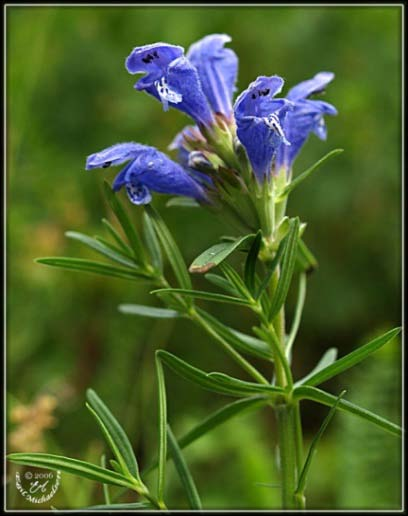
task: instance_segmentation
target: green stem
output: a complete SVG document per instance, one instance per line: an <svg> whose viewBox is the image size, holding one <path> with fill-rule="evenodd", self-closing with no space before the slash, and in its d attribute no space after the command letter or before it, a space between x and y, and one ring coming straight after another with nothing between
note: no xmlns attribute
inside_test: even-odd
<svg viewBox="0 0 408 516"><path fill-rule="evenodd" d="M294 445L294 421L293 406L289 404L283 404L275 407L277 417L279 442L280 464L282 492L282 509L292 509L296 507L294 494L296 487L296 461Z"/></svg>

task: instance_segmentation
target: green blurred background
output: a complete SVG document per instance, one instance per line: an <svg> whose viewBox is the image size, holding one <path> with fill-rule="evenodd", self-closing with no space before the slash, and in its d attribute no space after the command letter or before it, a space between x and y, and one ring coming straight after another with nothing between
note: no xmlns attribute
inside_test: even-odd
<svg viewBox="0 0 408 516"><path fill-rule="evenodd" d="M340 147L346 150L293 194L287 211L309 223L304 238L318 258L320 267L310 278L304 316L293 360L296 378L308 372L328 347L338 347L340 356L375 335L401 323L401 7L163 7L7 7L7 217L8 327L7 378L10 410L20 403L31 405L43 393L55 395L57 425L41 434L44 449L97 462L103 450L102 438L84 404L84 389L93 386L122 422L131 436L142 466L155 454L157 409L153 354L156 348L165 348L206 370L218 370L241 376L241 372L209 339L187 321L175 322L147 320L119 314L118 303L158 304L149 293L149 285L48 268L32 262L35 257L59 255L93 257L92 252L63 236L67 229L106 236L100 218L113 219L102 194L102 179L113 179L115 170L84 172L85 156L118 142L137 141L164 149L189 119L174 109L165 114L156 100L133 89L135 79L125 71L124 60L134 46L160 41L187 46L208 33L229 33L240 62L238 93L259 75L282 75L288 88L324 69L337 74L324 99L338 107L339 115L328 120L329 138L325 143L312 136L294 167L298 173L331 149ZM314 463L307 495L309 508L400 508L400 441L350 416L338 414L323 440ZM251 508L260 509L279 507L279 490L256 484L277 482L274 462L276 429L272 415L266 410L232 420L186 450L186 457L197 482L205 509ZM336 394L346 385L348 398L398 422L400 418L400 344L396 342L326 387ZM231 230L206 211L164 207L166 198L158 195L154 200L183 249L187 262ZM169 420L178 436L229 399L200 390L168 373ZM61 509L102 502L102 491L92 482L64 475L61 489L51 503ZM253 321L244 310L204 303L213 313L248 333ZM306 402L303 413L306 441L310 440L328 410ZM170 507L186 508L186 501L172 469L167 497ZM9 507L27 507L10 480ZM11 450L31 447L30 440L13 438ZM136 224L141 224L141 209L128 205ZM196 288L209 288L204 279L194 277ZM10 421L11 436L22 427Z"/></svg>

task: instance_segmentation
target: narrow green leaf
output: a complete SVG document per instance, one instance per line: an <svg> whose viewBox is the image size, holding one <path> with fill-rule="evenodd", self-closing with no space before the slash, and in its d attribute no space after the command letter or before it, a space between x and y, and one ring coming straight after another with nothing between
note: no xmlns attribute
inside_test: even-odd
<svg viewBox="0 0 408 516"><path fill-rule="evenodd" d="M272 352L269 346L263 341L252 336L242 333L227 326L222 323L210 314L201 309L197 308L197 312L213 327L215 331L225 339L228 343L239 351L246 353L253 356L271 361L273 358Z"/></svg>
<svg viewBox="0 0 408 516"><path fill-rule="evenodd" d="M259 395L258 395L237 400L226 405L212 413L205 419L185 434L179 441L179 446L183 449L223 423L246 411L256 409L268 403L268 399Z"/></svg>
<svg viewBox="0 0 408 516"><path fill-rule="evenodd" d="M166 207L183 207L194 208L201 207L199 203L193 199L188 197L178 196L179 197L174 197L168 200L166 204Z"/></svg>
<svg viewBox="0 0 408 516"><path fill-rule="evenodd" d="M402 436L402 430L399 426L376 414L345 400L340 400L338 404L338 409L358 416L397 436ZM337 398L335 396L317 388L309 386L299 386L294 389L293 395L295 399L308 399L331 407L335 402Z"/></svg>
<svg viewBox="0 0 408 516"><path fill-rule="evenodd" d="M193 510L201 510L202 508L201 501L194 481L176 439L173 434L169 425L167 427L167 435L170 454L174 463L180 479L186 493L190 508Z"/></svg>
<svg viewBox="0 0 408 516"><path fill-rule="evenodd" d="M207 377L214 380L220 384L225 386L231 388L239 390L253 394L255 393L280 394L284 393L284 389L280 387L276 387L271 385L259 384L252 382L243 381L225 374L217 372L207 373Z"/></svg>
<svg viewBox="0 0 408 516"><path fill-rule="evenodd" d="M255 298L256 300L259 299L262 294L268 286L271 278L282 257L283 253L285 249L286 242L288 237L286 236L280 243L277 251L275 256L272 261L268 265L268 271L265 277L261 283L257 291Z"/></svg>
<svg viewBox="0 0 408 516"><path fill-rule="evenodd" d="M95 392L91 389L88 389L86 393L86 397L90 406L102 422L105 427L107 432L110 437L110 441L114 443L112 450L118 462L126 472L126 468L132 476L140 481L139 471L136 458L129 440L125 432L108 408Z"/></svg>
<svg viewBox="0 0 408 516"><path fill-rule="evenodd" d="M104 219L103 217L102 222L105 226L110 234L120 247L124 254L128 256L128 257L132 257L133 255L133 251L123 239L122 237L113 225L105 218Z"/></svg>
<svg viewBox="0 0 408 516"><path fill-rule="evenodd" d="M13 463L28 465L41 468L45 468L53 470L60 470L75 475L93 480L98 482L121 486L131 489L136 488L130 479L116 472L108 470L90 463L79 460L57 455L42 453L12 453L6 457Z"/></svg>
<svg viewBox="0 0 408 516"><path fill-rule="evenodd" d="M108 247L104 245L100 242L95 239L81 233L76 232L72 231L67 231L65 234L67 237L72 239L77 240L100 253L101 254L127 267L139 269L138 268L134 261L130 260L121 254Z"/></svg>
<svg viewBox="0 0 408 516"><path fill-rule="evenodd" d="M288 292L294 269L296 259L297 245L299 234L299 228L300 222L298 217L290 221L291 225L289 232L285 240L285 248L283 252L281 263L281 271L277 286L271 302L271 305L269 315L269 319L272 320L279 311L285 301Z"/></svg>
<svg viewBox="0 0 408 516"><path fill-rule="evenodd" d="M132 503L121 503L115 504L97 505L85 507L78 510L78 511L74 510L70 510L69 512L94 511L133 511L149 509L153 509L152 503L147 502L136 502Z"/></svg>
<svg viewBox="0 0 408 516"><path fill-rule="evenodd" d="M166 392L164 374L160 355L158 351L156 351L155 361L158 386L159 417L159 444L158 483L157 496L159 503L164 504L164 495L166 471L167 445L167 413Z"/></svg>
<svg viewBox="0 0 408 516"><path fill-rule="evenodd" d="M231 285L235 287L240 296L245 299L250 300L252 299L252 296L243 280L242 280L240 276L227 262L224 262L219 265L224 275Z"/></svg>
<svg viewBox="0 0 408 516"><path fill-rule="evenodd" d="M111 265L84 259L65 257L45 257L34 260L38 263L46 265L65 269L98 274L132 280L145 279L152 279L151 275L142 269L129 269L111 266Z"/></svg>
<svg viewBox="0 0 408 516"><path fill-rule="evenodd" d="M162 255L159 242L156 234L151 220L145 211L143 214L143 222L144 234L146 242L150 255L152 259L152 264L155 269L161 272L163 271L163 264Z"/></svg>
<svg viewBox="0 0 408 516"><path fill-rule="evenodd" d="M110 505L111 504L111 500L108 486L105 484L103 484L103 488L104 500L106 505ZM105 469L106 469L106 456L103 454L101 458L101 467Z"/></svg>
<svg viewBox="0 0 408 516"><path fill-rule="evenodd" d="M248 301L243 299L215 293L203 291L185 289L177 288L165 288L161 289L157 289L150 292L152 294L170 293L179 294L184 296L213 301L218 302L235 304L249 306L252 304Z"/></svg>
<svg viewBox="0 0 408 516"><path fill-rule="evenodd" d="M208 273L203 276L209 281L209 282L231 294L235 297L239 295L239 294L235 288L223 277L216 274L210 273Z"/></svg>
<svg viewBox="0 0 408 516"><path fill-rule="evenodd" d="M185 289L191 289L192 287L191 281L184 261L179 249L174 240L170 232L158 212L149 204L145 206L145 208L147 214L150 219L163 248L164 249L175 274L180 286Z"/></svg>
<svg viewBox="0 0 408 516"><path fill-rule="evenodd" d="M189 267L189 271L192 273L205 273L209 270L222 262L233 252L244 244L253 240L255 236L253 233L237 239L232 242L223 242L212 246L198 256Z"/></svg>
<svg viewBox="0 0 408 516"><path fill-rule="evenodd" d="M111 188L108 182L104 180L104 185L105 195L112 210L120 223L134 253L136 259L142 263L145 263L145 254L143 246L138 234L137 233L133 224L131 221L127 212Z"/></svg>
<svg viewBox="0 0 408 516"><path fill-rule="evenodd" d="M122 469L120 465L116 460L112 459L110 459L109 462L114 470L119 473L123 472L122 471Z"/></svg>
<svg viewBox="0 0 408 516"><path fill-rule="evenodd" d="M230 386L221 385L219 382L208 377L208 374L166 351L162 350L158 350L156 353L165 364L177 374L183 378L192 382L207 390L223 394L235 396L243 396L242 389L231 388Z"/></svg>
<svg viewBox="0 0 408 516"><path fill-rule="evenodd" d="M312 441L303 467L301 472L299 476L298 484L295 492L295 496L303 495L306 485L307 476L310 469L312 459L314 454L317 450L317 446L324 432L332 419L334 415L341 398L342 398L346 391L344 389L336 399L329 412Z"/></svg>
<svg viewBox="0 0 408 516"><path fill-rule="evenodd" d="M328 349L322 356L319 361L316 365L307 375L300 379L295 383L295 386L301 385L306 383L308 379L312 378L316 374L328 366L334 363L337 357L338 352L337 348L332 348Z"/></svg>
<svg viewBox="0 0 408 516"><path fill-rule="evenodd" d="M324 156L314 164L305 171L298 176L288 184L281 194L280 198L284 198L296 188L300 184L315 171L323 164L331 158L343 152L343 149L336 149L331 151Z"/></svg>
<svg viewBox="0 0 408 516"><path fill-rule="evenodd" d="M298 246L297 263L301 271L309 274L314 271L318 267L318 263L315 257L310 250L306 245L303 240L304 239L299 238L298 242Z"/></svg>
<svg viewBox="0 0 408 516"><path fill-rule="evenodd" d="M121 313L146 317L159 318L176 318L182 316L178 311L168 309L152 307L143 305L131 304L122 304L117 307Z"/></svg>
<svg viewBox="0 0 408 516"><path fill-rule="evenodd" d="M247 257L245 264L244 273L244 277L245 283L249 291L253 294L255 289L255 275L256 263L261 246L262 242L262 232L260 229L257 233L249 251Z"/></svg>
<svg viewBox="0 0 408 516"><path fill-rule="evenodd" d="M112 243L104 238L99 236L100 235L94 235L94 239L106 247L107 247L116 253L121 255L128 259L129 261L133 263L133 266L135 266L135 260L132 252L126 252L120 247Z"/></svg>
<svg viewBox="0 0 408 516"><path fill-rule="evenodd" d="M298 294L296 303L295 312L290 332L286 341L286 347L285 351L287 358L291 357L291 353L292 347L296 338L299 327L304 305L306 294L306 286L307 282L305 273L301 273L299 276L299 281Z"/></svg>
<svg viewBox="0 0 408 516"><path fill-rule="evenodd" d="M304 385L318 385L329 379L334 377L352 367L362 361L372 353L390 341L400 333L401 329L399 327L389 331L383 335L376 338L348 354L331 364L317 372L306 380L301 383Z"/></svg>

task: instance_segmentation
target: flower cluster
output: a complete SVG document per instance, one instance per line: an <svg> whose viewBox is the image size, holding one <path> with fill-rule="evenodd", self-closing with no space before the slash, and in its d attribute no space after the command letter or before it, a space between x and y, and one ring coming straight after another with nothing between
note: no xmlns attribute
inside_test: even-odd
<svg viewBox="0 0 408 516"><path fill-rule="evenodd" d="M259 77L233 101L238 69L238 59L234 51L224 45L232 40L228 35L214 34L207 36L190 46L186 55L182 47L163 43L157 43L134 48L126 60L126 69L131 74L144 74L135 84L136 90L145 92L160 101L165 111L171 106L185 113L196 123L188 126L175 137L168 149L178 151L178 163L153 147L136 143L120 143L89 156L85 169L103 168L128 162L113 182L113 190L125 187L131 203L140 205L151 202L151 192L180 195L192 198L211 207L216 203L238 207L240 196L249 194L278 175L282 170L289 181L294 160L311 132L315 133L321 140L326 138L324 115L336 115L336 110L331 104L318 100L310 100L310 96L322 92L335 75L331 72L322 72L292 88L285 98L275 98L282 90L285 81L277 75Z"/></svg>

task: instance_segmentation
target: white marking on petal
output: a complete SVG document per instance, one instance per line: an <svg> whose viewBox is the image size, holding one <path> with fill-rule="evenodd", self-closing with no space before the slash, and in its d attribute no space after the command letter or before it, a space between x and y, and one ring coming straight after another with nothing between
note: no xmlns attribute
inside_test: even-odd
<svg viewBox="0 0 408 516"><path fill-rule="evenodd" d="M159 81L155 81L154 84L156 88L162 103L165 111L168 109L168 102L175 104L182 102L182 95L174 91L169 88L167 82L163 76Z"/></svg>
<svg viewBox="0 0 408 516"><path fill-rule="evenodd" d="M283 143L286 145L290 145L290 142L287 140L280 123L278 116L276 114L272 114L268 116L270 117L265 117L264 120L265 124L271 129L275 131L281 138Z"/></svg>

